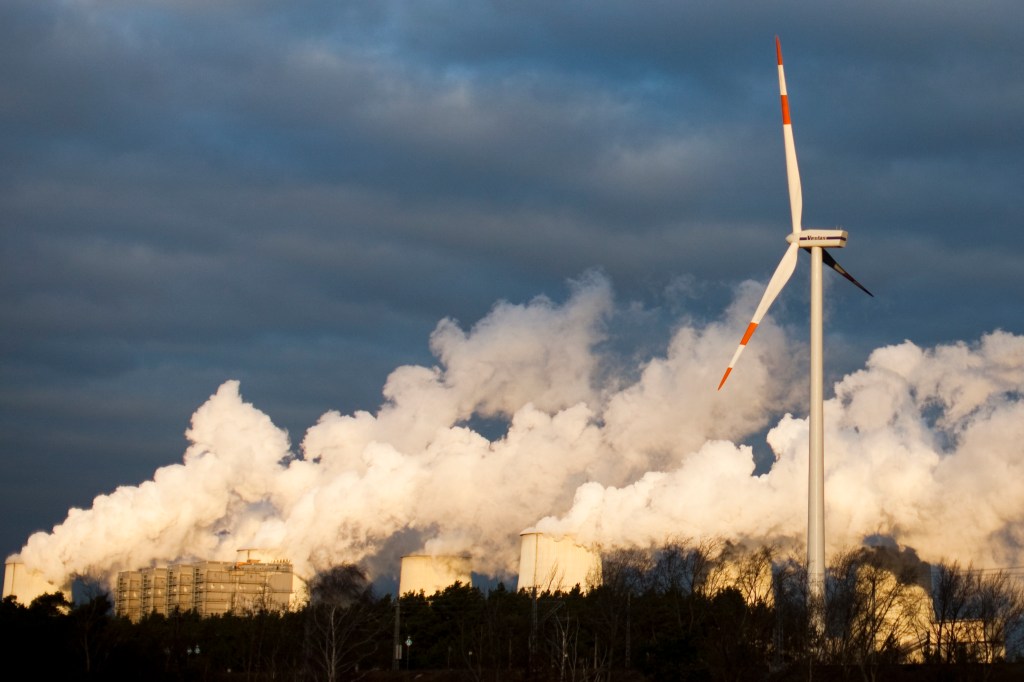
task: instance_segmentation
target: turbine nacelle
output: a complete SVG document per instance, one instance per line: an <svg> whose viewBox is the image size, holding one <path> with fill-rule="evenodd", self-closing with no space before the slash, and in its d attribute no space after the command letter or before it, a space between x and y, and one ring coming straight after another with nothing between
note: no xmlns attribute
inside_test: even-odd
<svg viewBox="0 0 1024 682"><path fill-rule="evenodd" d="M848 235L847 231L838 229L810 229L788 234L785 240L791 244L795 242L799 248L809 249L813 247L832 248L841 248L845 247Z"/></svg>

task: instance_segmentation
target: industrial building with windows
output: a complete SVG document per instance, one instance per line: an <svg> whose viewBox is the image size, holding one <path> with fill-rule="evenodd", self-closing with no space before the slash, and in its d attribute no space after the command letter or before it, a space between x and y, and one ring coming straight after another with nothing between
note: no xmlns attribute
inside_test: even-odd
<svg viewBox="0 0 1024 682"><path fill-rule="evenodd" d="M293 572L291 562L279 559L264 562L253 550L240 550L239 559L233 562L219 561L205 561L119 572L115 596L115 614L137 621L149 614L167 615L177 612L193 611L203 617L234 613L246 613L263 610L286 610L297 605L302 597L301 580Z"/></svg>

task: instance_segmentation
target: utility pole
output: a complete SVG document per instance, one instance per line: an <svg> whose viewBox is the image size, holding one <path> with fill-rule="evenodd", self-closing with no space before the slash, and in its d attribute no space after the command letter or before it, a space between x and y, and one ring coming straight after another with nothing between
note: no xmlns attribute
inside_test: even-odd
<svg viewBox="0 0 1024 682"><path fill-rule="evenodd" d="M529 673L532 677L536 660L536 654L538 630L538 601L537 586L533 585L531 592L532 593L531 614L531 622L529 638L528 665L529 669Z"/></svg>
<svg viewBox="0 0 1024 682"><path fill-rule="evenodd" d="M626 622L625 645L625 669L628 671L631 665L631 591L627 591L626 612Z"/></svg>
<svg viewBox="0 0 1024 682"><path fill-rule="evenodd" d="M397 672L400 668L400 661L402 653L402 646L400 640L400 599L396 594L395 611L393 642L393 651L392 670Z"/></svg>

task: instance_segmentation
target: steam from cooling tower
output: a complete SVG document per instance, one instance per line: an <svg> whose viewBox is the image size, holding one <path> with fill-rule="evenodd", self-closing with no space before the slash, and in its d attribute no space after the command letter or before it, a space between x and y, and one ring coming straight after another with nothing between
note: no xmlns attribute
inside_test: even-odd
<svg viewBox="0 0 1024 682"><path fill-rule="evenodd" d="M598 275L576 281L564 304L541 297L524 304L499 303L467 332L451 319L439 323L430 340L437 367L399 366L382 389L386 400L378 412L326 413L305 435L297 451L270 418L242 398L238 381L225 382L193 415L183 462L159 469L150 481L98 496L89 510L74 509L51 533L33 534L17 558L57 585L76 574L109 580L120 570L197 559L231 560L242 547L278 547L302 576L341 562L360 562L377 572L395 572L402 554L469 555L473 571L513 576L519 560L519 533L526 528L605 547L658 544L669 537L717 535L760 542L802 538L806 521L806 421L781 412L799 408L805 382L794 339L768 321L727 393L712 390L758 287L744 286L726 319L707 324L682 322L661 354L629 367L611 348L619 316L608 281ZM922 349L908 342L874 351L865 368L842 379L826 409L828 536L835 545L857 544L865 535L882 534L917 549L923 558L958 557L984 564L1020 564L1024 532L1024 402L1024 338L997 331L974 343ZM755 477L752 449L742 443L774 422L768 441L777 458L769 473ZM474 416L506 420L507 432L491 440L469 427Z"/></svg>
<svg viewBox="0 0 1024 682"><path fill-rule="evenodd" d="M925 559L957 559L982 565L1019 565L1024 555L1024 407L1024 337L996 331L972 345L961 343L924 350L909 342L873 351L865 368L846 377L835 386L835 397L826 402L826 514L831 550L857 543L869 535L884 535L917 550ZM777 460L769 473L751 477L751 448L725 441L709 441L672 469L648 473L625 487L589 482L577 488L572 508L562 516L544 518L536 528L548 533L571 532L582 542L610 545L659 543L667 526L684 536L716 535L758 542L789 539L797 543L805 529L806 507L799 493L807 478L807 420L785 415L767 435Z"/></svg>

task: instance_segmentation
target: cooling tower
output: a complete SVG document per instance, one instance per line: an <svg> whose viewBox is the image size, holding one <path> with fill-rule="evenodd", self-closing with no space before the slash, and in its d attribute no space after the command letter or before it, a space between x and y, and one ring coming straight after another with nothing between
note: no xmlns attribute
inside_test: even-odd
<svg viewBox="0 0 1024 682"><path fill-rule="evenodd" d="M71 592L69 587L59 587L44 579L37 571L27 568L24 563L14 560L8 560L5 565L3 588L2 596L5 598L13 595L18 602L28 606L35 598L43 594L58 592L62 592L69 601L71 600Z"/></svg>
<svg viewBox="0 0 1024 682"><path fill-rule="evenodd" d="M530 590L536 588L540 591L571 591L577 584L585 592L601 584L601 564L599 554L593 550L578 544L570 537L555 538L538 532L523 532L521 536L521 553L518 588Z"/></svg>
<svg viewBox="0 0 1024 682"><path fill-rule="evenodd" d="M399 590L400 595L422 592L429 596L450 586L457 582L467 585L471 585L471 574L468 557L460 556L407 555L402 557Z"/></svg>

